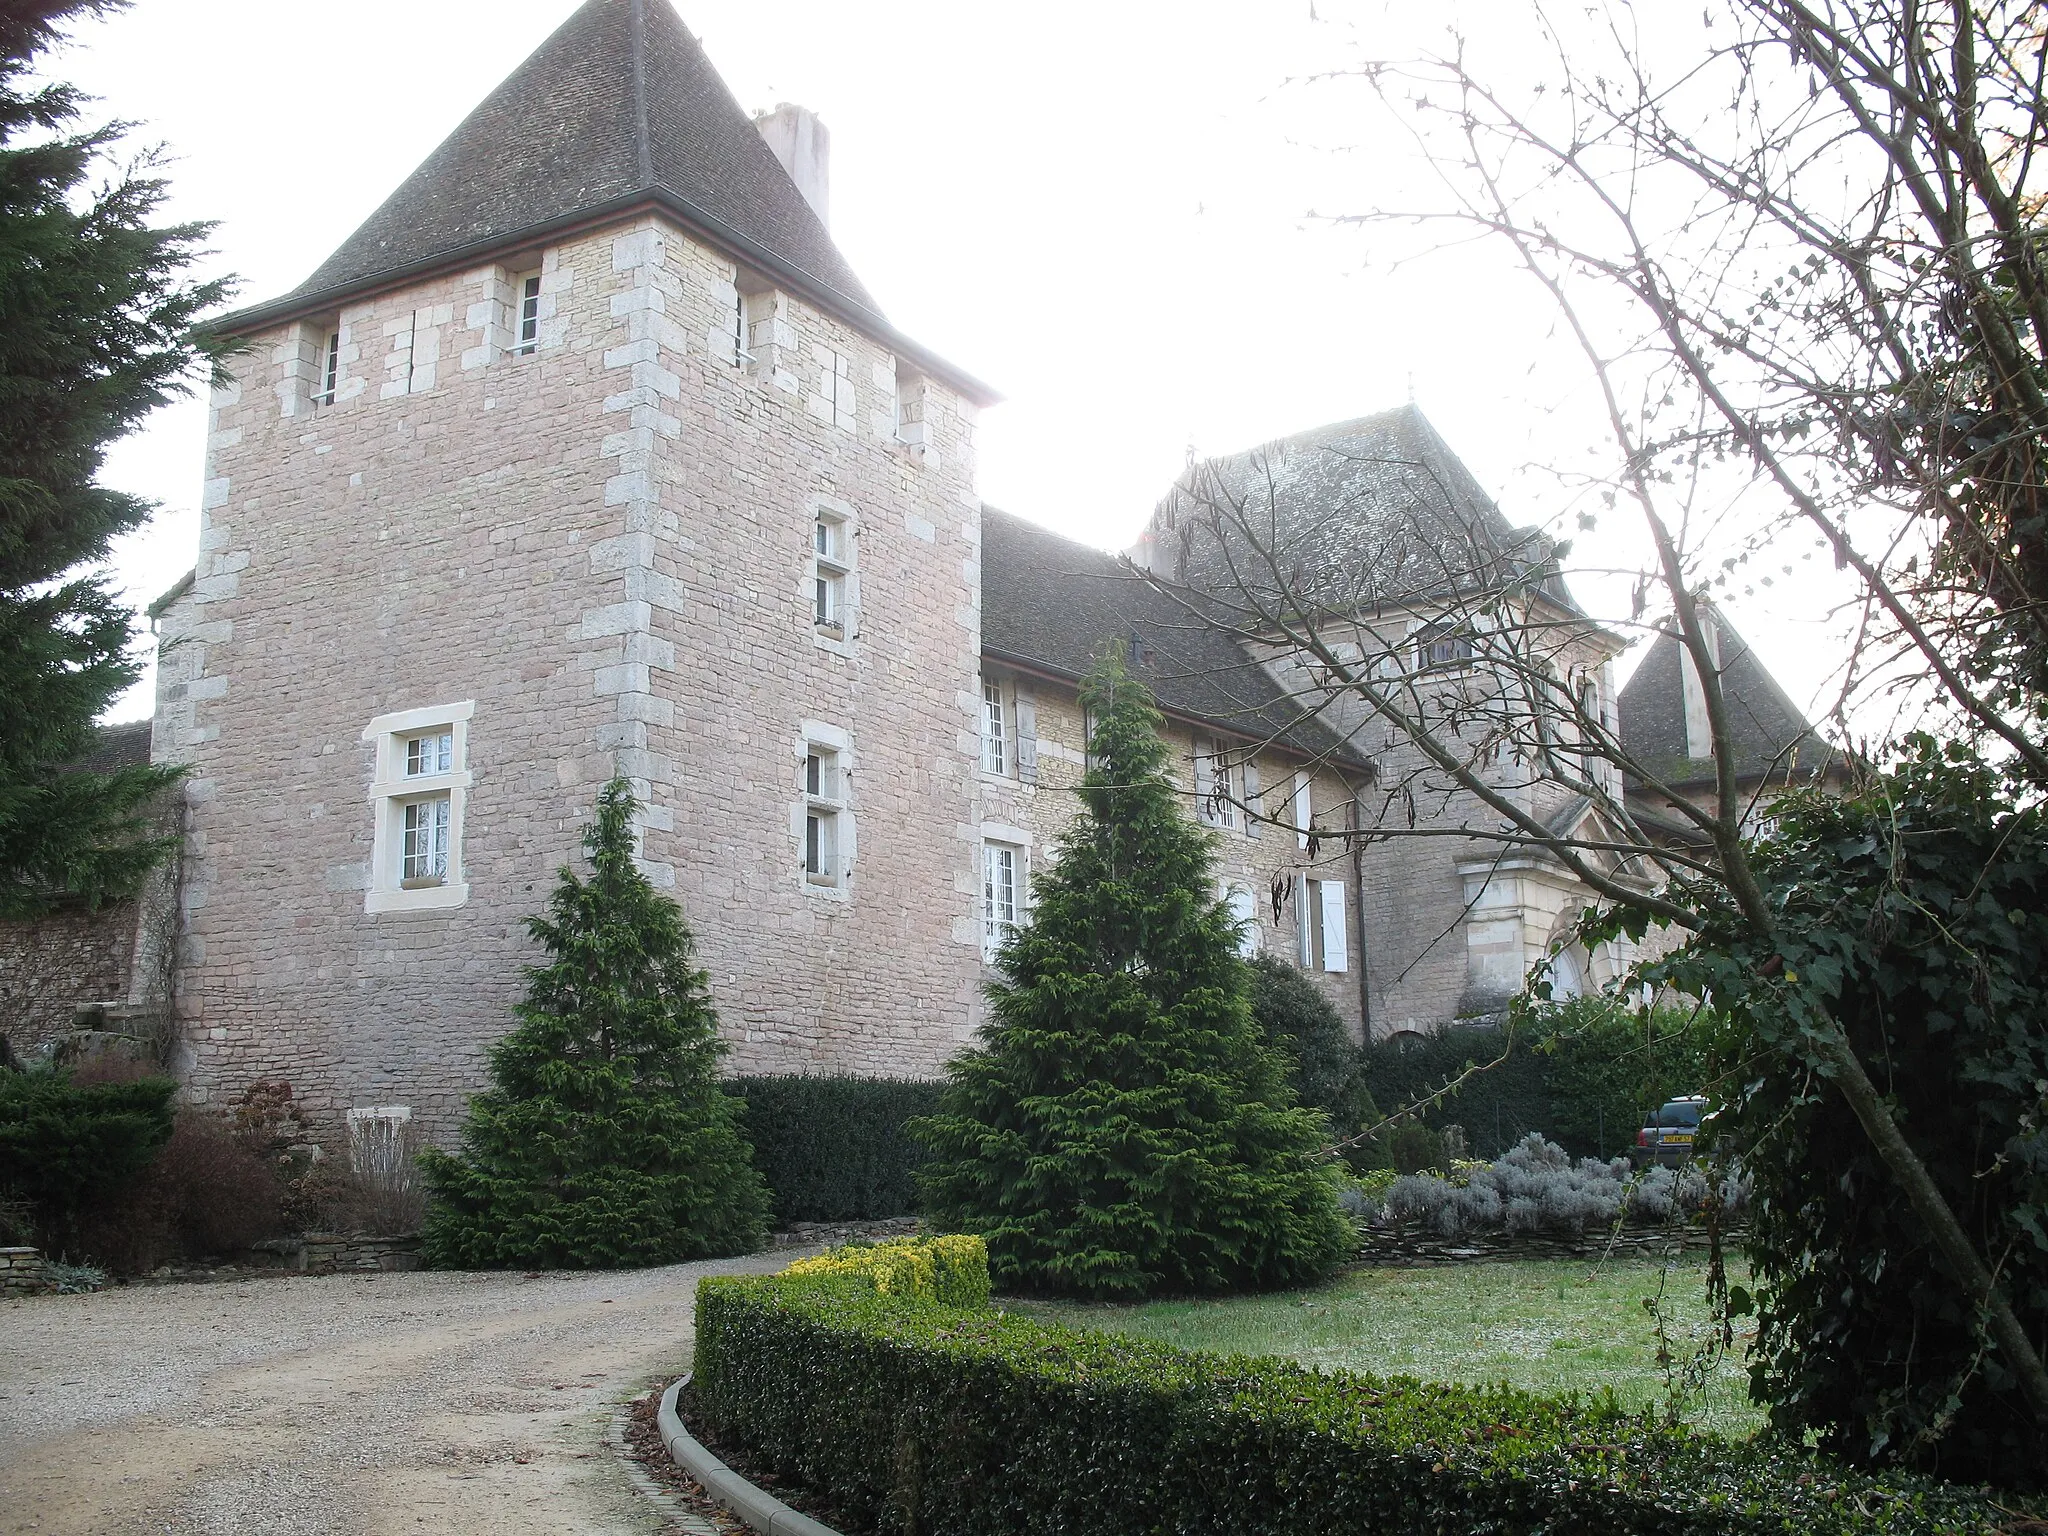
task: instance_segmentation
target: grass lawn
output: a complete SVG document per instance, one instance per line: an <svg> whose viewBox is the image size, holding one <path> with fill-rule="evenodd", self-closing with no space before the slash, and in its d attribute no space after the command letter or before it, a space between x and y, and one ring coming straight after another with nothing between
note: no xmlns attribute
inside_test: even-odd
<svg viewBox="0 0 2048 1536"><path fill-rule="evenodd" d="M1351 1269L1320 1290L1224 1300L1159 1301L1140 1305L1098 1305L1000 1300L1003 1307L1084 1327L1120 1332L1194 1350L1289 1357L1311 1366L1477 1384L1504 1380L1535 1391L1591 1393L1609 1385L1630 1408L1664 1404L1668 1395L1653 1322L1643 1303L1664 1281L1662 1307L1681 1363L1706 1334L1705 1260L1688 1256L1668 1266L1631 1259L1604 1263L1540 1261L1494 1262L1426 1269ZM1740 1326L1735 1349L1686 1405L1689 1422L1724 1434L1746 1436L1762 1422L1747 1400ZM1731 1268L1732 1284L1745 1277Z"/></svg>

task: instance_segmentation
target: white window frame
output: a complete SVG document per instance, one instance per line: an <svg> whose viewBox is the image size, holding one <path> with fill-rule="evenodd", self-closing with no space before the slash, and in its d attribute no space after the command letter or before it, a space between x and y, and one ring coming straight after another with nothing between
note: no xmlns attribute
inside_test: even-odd
<svg viewBox="0 0 2048 1536"><path fill-rule="evenodd" d="M1014 715L1002 679L984 676L982 680L981 741L981 769L986 774L1003 777L1014 776L1016 757L1014 749Z"/></svg>
<svg viewBox="0 0 2048 1536"><path fill-rule="evenodd" d="M1237 765L1226 743L1216 739L1198 736L1194 740L1194 780L1197 816L1200 823L1213 828L1236 831L1240 823L1237 803Z"/></svg>
<svg viewBox="0 0 2048 1536"><path fill-rule="evenodd" d="M373 819L372 853L365 893L366 913L451 909L465 904L470 894L462 852L467 792L473 782L467 759L468 736L475 701L466 701L386 714L371 720L361 734L374 748L373 776L368 793ZM404 875L406 806L444 799L448 805L446 872L433 884L409 883ZM437 756L428 772L409 772L407 743L443 733L450 738L445 770Z"/></svg>
<svg viewBox="0 0 2048 1536"><path fill-rule="evenodd" d="M852 747L848 732L822 721L805 721L797 743L796 763L799 798L792 812L792 829L796 841L798 881L807 893L844 901L850 892L856 852L855 822L851 803ZM811 770L814 760L820 769L814 781Z"/></svg>
<svg viewBox="0 0 2048 1536"><path fill-rule="evenodd" d="M514 275L511 333L513 340L509 350L513 356L530 356L539 349L543 273L537 269Z"/></svg>
<svg viewBox="0 0 2048 1536"><path fill-rule="evenodd" d="M992 964L1010 934L1029 925L1030 915L1031 833L1025 828L986 822L982 827L978 867L980 930L983 961ZM999 909L994 875L1000 859L1009 859L1010 901L1007 915Z"/></svg>

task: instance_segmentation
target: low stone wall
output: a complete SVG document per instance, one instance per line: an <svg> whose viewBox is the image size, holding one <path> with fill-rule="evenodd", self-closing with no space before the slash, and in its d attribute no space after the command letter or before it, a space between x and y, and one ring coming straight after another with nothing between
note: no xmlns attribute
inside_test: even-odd
<svg viewBox="0 0 2048 1536"><path fill-rule="evenodd" d="M1667 1258L1682 1252L1704 1253L1709 1245L1705 1227L1695 1226L1625 1228L1617 1234L1609 1230L1591 1230L1581 1235L1551 1232L1470 1234L1451 1239L1415 1230L1392 1228L1361 1229L1357 1263L1390 1267L1419 1267L1502 1260L1596 1260L1606 1257ZM1723 1228L1723 1251L1739 1252L1745 1235L1742 1228Z"/></svg>
<svg viewBox="0 0 2048 1536"><path fill-rule="evenodd" d="M0 1297L38 1293L48 1288L49 1282L46 1265L41 1253L33 1247L0 1247Z"/></svg>
<svg viewBox="0 0 2048 1536"><path fill-rule="evenodd" d="M877 1241L918 1236L921 1229L920 1217L912 1216L828 1223L793 1223L786 1229L772 1233L770 1240L771 1249L823 1246L831 1247L857 1241Z"/></svg>
<svg viewBox="0 0 2048 1536"><path fill-rule="evenodd" d="M417 1234L383 1237L362 1234L311 1233L300 1237L266 1240L251 1249L251 1261L259 1267L280 1268L308 1274L413 1270L420 1267L420 1240Z"/></svg>

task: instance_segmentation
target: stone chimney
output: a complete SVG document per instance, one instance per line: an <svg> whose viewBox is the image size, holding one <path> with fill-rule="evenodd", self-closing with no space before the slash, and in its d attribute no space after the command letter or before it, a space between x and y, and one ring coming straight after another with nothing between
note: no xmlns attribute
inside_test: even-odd
<svg viewBox="0 0 2048 1536"><path fill-rule="evenodd" d="M819 220L829 229L829 130L810 109L784 102L772 111L755 115L755 125Z"/></svg>

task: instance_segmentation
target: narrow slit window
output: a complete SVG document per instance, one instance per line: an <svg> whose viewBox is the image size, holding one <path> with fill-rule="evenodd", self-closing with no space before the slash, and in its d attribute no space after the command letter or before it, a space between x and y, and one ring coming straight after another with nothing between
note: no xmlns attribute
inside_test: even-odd
<svg viewBox="0 0 2048 1536"><path fill-rule="evenodd" d="M984 953L991 959L1014 936L1021 924L1022 896L1022 850L1013 844L991 842L984 845Z"/></svg>
<svg viewBox="0 0 2048 1536"><path fill-rule="evenodd" d="M842 818L845 813L842 770L836 750L814 744L807 747L802 770L802 785L805 801L802 857L805 880L813 886L836 887L843 884L846 871L843 853Z"/></svg>
<svg viewBox="0 0 2048 1536"><path fill-rule="evenodd" d="M983 770L993 774L1007 774L1010 757L1008 733L1008 720L1002 686L999 681L985 680L983 686Z"/></svg>
<svg viewBox="0 0 2048 1536"><path fill-rule="evenodd" d="M840 636L845 634L845 592L849 563L846 550L847 530L842 519L821 514L814 520L812 586L814 624L821 631Z"/></svg>
<svg viewBox="0 0 2048 1536"><path fill-rule="evenodd" d="M519 282L516 318L514 352L521 355L532 354L538 348L542 274L532 273L524 276Z"/></svg>
<svg viewBox="0 0 2048 1536"><path fill-rule="evenodd" d="M736 293L731 330L732 360L735 367L744 368L754 360L749 344L750 340L749 308L747 294Z"/></svg>
<svg viewBox="0 0 2048 1536"><path fill-rule="evenodd" d="M327 333L318 363L318 372L313 399L316 404L331 404L335 401L339 380L340 333L338 329Z"/></svg>

